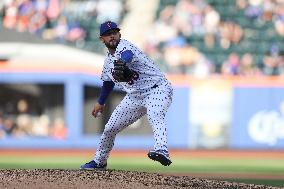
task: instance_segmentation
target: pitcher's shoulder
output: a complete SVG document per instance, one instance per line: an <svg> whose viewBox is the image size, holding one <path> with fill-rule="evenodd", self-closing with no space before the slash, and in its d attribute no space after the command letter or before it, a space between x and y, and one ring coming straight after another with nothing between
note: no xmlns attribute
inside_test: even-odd
<svg viewBox="0 0 284 189"><path fill-rule="evenodd" d="M118 43L118 48L120 51L124 49L125 50L131 50L134 49L132 50L137 49L139 48L133 43L125 39L121 39L119 45Z"/></svg>

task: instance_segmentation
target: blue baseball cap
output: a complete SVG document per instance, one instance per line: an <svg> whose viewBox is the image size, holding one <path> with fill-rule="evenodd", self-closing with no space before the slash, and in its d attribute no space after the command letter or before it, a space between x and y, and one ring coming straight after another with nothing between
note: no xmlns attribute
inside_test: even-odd
<svg viewBox="0 0 284 189"><path fill-rule="evenodd" d="M100 36L101 36L106 33L106 32L110 30L115 29L119 31L120 31L120 30L117 25L116 23L109 21L105 21L107 22L102 23L100 27Z"/></svg>

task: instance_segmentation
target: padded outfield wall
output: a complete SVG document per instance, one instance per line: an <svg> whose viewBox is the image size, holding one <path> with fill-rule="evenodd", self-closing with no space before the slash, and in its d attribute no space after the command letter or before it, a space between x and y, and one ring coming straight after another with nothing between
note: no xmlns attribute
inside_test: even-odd
<svg viewBox="0 0 284 189"><path fill-rule="evenodd" d="M258 78L218 77L204 79L167 75L174 85L174 96L172 105L167 114L168 134L169 144L170 148L191 148L214 149L219 148L264 149L284 149L284 80L278 77L273 78L263 77ZM100 133L87 134L83 132L84 122L84 114L89 113L84 111L84 86L91 86L98 89L101 83L97 73L91 74L71 72L72 73L52 73L48 71L33 73L25 71L18 71L11 72L6 70L2 70L0 76L0 84L62 84L64 87L64 112L66 125L68 129L68 135L66 139L62 140L55 140L50 138L28 137L17 139L9 137L0 140L0 148L95 148L99 142ZM141 134L139 128L133 129L118 135L115 145L118 149L138 148L145 149L151 148L154 142L152 137L151 128ZM146 122L142 122L142 127L148 127Z"/></svg>

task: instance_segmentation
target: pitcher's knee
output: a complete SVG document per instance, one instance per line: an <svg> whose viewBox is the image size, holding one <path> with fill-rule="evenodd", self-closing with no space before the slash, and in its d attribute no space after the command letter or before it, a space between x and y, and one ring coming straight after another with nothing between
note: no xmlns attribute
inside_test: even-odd
<svg viewBox="0 0 284 189"><path fill-rule="evenodd" d="M120 130L119 127L106 127L103 132L104 135L108 136L117 135L115 134L119 133Z"/></svg>
<svg viewBox="0 0 284 189"><path fill-rule="evenodd" d="M161 111L149 111L148 113L148 117L151 119L155 120L158 119L163 120L165 117L165 112Z"/></svg>
<svg viewBox="0 0 284 189"><path fill-rule="evenodd" d="M113 129L106 129L103 131L103 135L107 137L112 136L116 134Z"/></svg>

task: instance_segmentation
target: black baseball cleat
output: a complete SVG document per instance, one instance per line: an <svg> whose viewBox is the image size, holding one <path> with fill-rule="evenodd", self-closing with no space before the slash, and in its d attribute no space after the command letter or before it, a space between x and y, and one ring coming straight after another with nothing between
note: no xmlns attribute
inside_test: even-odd
<svg viewBox="0 0 284 189"><path fill-rule="evenodd" d="M164 150L160 150L154 151L156 150L151 150L150 152L149 150L148 157L151 159L155 161L157 161L161 163L161 164L165 166L169 166L172 162L170 159L168 152Z"/></svg>

